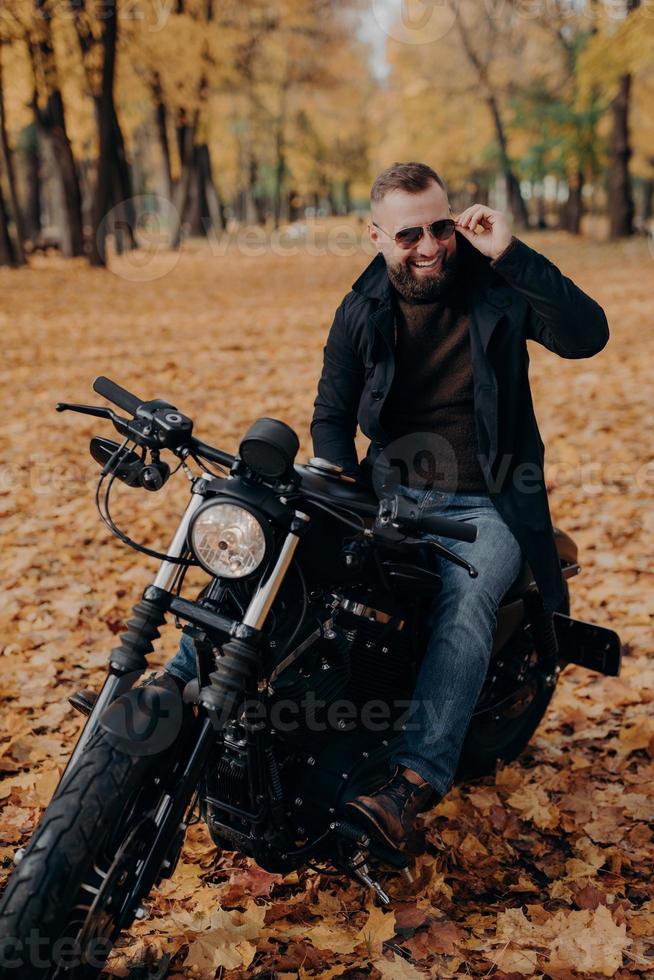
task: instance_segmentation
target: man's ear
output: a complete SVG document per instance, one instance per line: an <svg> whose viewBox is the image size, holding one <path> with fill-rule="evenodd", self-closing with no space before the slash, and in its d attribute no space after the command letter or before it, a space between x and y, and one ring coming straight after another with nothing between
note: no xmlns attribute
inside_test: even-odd
<svg viewBox="0 0 654 980"><path fill-rule="evenodd" d="M370 221L369 221L367 226L369 235L371 241L374 245L377 251L380 252L381 250L380 236L378 231Z"/></svg>

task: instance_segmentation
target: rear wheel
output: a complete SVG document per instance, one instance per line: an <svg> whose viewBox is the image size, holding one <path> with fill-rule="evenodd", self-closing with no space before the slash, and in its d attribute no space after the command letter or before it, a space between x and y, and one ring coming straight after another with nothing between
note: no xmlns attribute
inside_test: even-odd
<svg viewBox="0 0 654 980"><path fill-rule="evenodd" d="M155 757L128 755L118 750L103 730L95 733L77 764L57 790L15 871L11 875L0 905L0 950L4 969L14 968L17 976L31 980L59 977L90 978L98 975L118 934L132 923L140 897L135 891L135 877L155 831L151 815L162 794L161 777L162 763Z"/></svg>
<svg viewBox="0 0 654 980"><path fill-rule="evenodd" d="M512 686L517 696L512 703L498 706L497 710L473 718L464 742L457 770L457 780L494 774L498 762L509 762L516 758L525 748L544 716L556 688L556 681L548 684L544 677L529 626L524 626L513 636L502 650L501 658L506 667L515 674L523 672L524 678L518 691L515 680ZM569 614L569 596L566 583L565 590L565 600L560 609L562 613Z"/></svg>

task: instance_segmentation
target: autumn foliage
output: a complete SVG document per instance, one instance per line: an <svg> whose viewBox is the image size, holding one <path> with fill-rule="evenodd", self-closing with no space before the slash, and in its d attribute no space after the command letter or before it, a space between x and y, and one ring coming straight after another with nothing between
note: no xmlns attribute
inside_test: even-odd
<svg viewBox="0 0 654 980"><path fill-rule="evenodd" d="M572 666L565 670L544 721L521 758L490 777L456 786L435 810L423 815L412 885L396 873L381 876L393 909L378 908L358 884L316 873L268 874L235 852L216 853L202 824L191 827L178 870L146 902L147 915L121 941L109 961L112 976L158 975L239 978L343 977L347 978L492 977L498 980L650 977L654 968L654 843L652 835L654 752L651 556L654 552L650 396L654 352L648 322L652 260L644 241L580 246L564 235L550 233L528 238L606 308L612 333L608 347L592 360L563 361L535 346L530 348L535 404L547 448L546 471L554 520L578 542L583 573L570 583L574 615L618 630L624 643L622 675L611 679ZM57 399L92 402L91 382L102 373L146 397L166 397L194 418L199 436L232 451L245 428L259 415L275 415L293 426L301 437L300 460L311 455L308 427L326 331L335 307L368 258L361 250L341 258L324 252L248 257L235 247L217 255L205 244L150 259L164 275L146 282L129 282L130 255L112 261L113 274L76 260L34 258L32 269L1 272L4 390L0 488L3 534L1 601L0 860L6 877L16 848L25 843L46 806L81 725L65 698L80 686L99 686L116 635L156 565L110 538L94 511L93 494L98 471L87 452L89 435L106 432L102 422L54 413ZM165 547L189 491L181 473L157 496L122 487L114 515L139 541ZM156 652L157 665L174 651L179 635L171 625Z"/></svg>
<svg viewBox="0 0 654 980"><path fill-rule="evenodd" d="M313 214L343 214L365 207L368 187L375 174L394 160L423 159L446 175L455 209L479 200L510 209L518 226L560 227L577 234L597 230L613 239L651 231L654 193L654 133L652 126L654 16L647 0L445 0L441 2L369 0L4 0L0 7L0 264L23 264L34 251L55 250L71 258L85 253L93 265L105 264L108 242L120 252L139 246L139 226L153 214L171 217L170 242L176 247L187 237L219 235L234 224L275 226Z"/></svg>

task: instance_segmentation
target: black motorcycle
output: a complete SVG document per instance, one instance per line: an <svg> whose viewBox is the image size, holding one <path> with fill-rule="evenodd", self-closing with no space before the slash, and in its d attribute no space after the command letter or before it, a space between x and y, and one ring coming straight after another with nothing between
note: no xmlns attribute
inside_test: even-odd
<svg viewBox="0 0 654 980"><path fill-rule="evenodd" d="M92 387L129 417L108 408L60 403L57 407L111 420L123 442L93 437L90 452L102 467L95 500L103 521L125 544L162 561L110 656L107 675L57 789L26 849L19 853L0 906L0 945L5 973L22 977L97 976L120 932L143 914L142 903L156 884L174 872L190 821L203 818L217 847L240 851L268 871L284 873L307 866L351 876L376 892L378 902L390 901L374 874L398 869L410 878L408 855L381 845L341 814L347 799L376 790L388 777L389 761L406 724L426 633L427 613L441 585L439 562L453 561L472 577L477 571L437 538L475 541L475 526L422 513L399 491L378 497L322 458L297 465L298 437L283 421L260 417L243 437L235 457L194 437L192 420L163 400L143 401L102 376ZM612 631L545 611L526 565L502 602L490 665L464 744L456 779L492 774L498 761L514 759L528 742L548 706L561 669L570 661L613 676L620 672L620 641ZM115 480L156 492L172 474L162 452L172 453L190 481L191 499L165 555L132 540L110 516L110 493ZM172 615L195 650L197 677L180 690L154 677L139 683L162 625ZM579 572L575 542L557 529L556 538L564 579ZM181 589L189 566L201 566L209 579L197 599L183 597Z"/></svg>

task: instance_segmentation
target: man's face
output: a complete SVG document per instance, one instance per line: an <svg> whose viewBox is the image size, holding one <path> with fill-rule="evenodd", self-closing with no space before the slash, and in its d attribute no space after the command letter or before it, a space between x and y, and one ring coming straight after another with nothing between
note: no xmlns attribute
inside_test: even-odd
<svg viewBox="0 0 654 980"><path fill-rule="evenodd" d="M457 263L455 234L444 241L435 240L430 233L425 233L419 242L410 249L402 249L394 242L394 235L402 229L414 226L425 226L437 220L451 217L446 192L434 181L428 188L415 194L400 190L391 191L379 202L374 202L372 206L372 221L382 227L382 231L371 223L368 227L371 240L385 259L390 280L401 295L410 301L425 302L437 300L453 280Z"/></svg>

